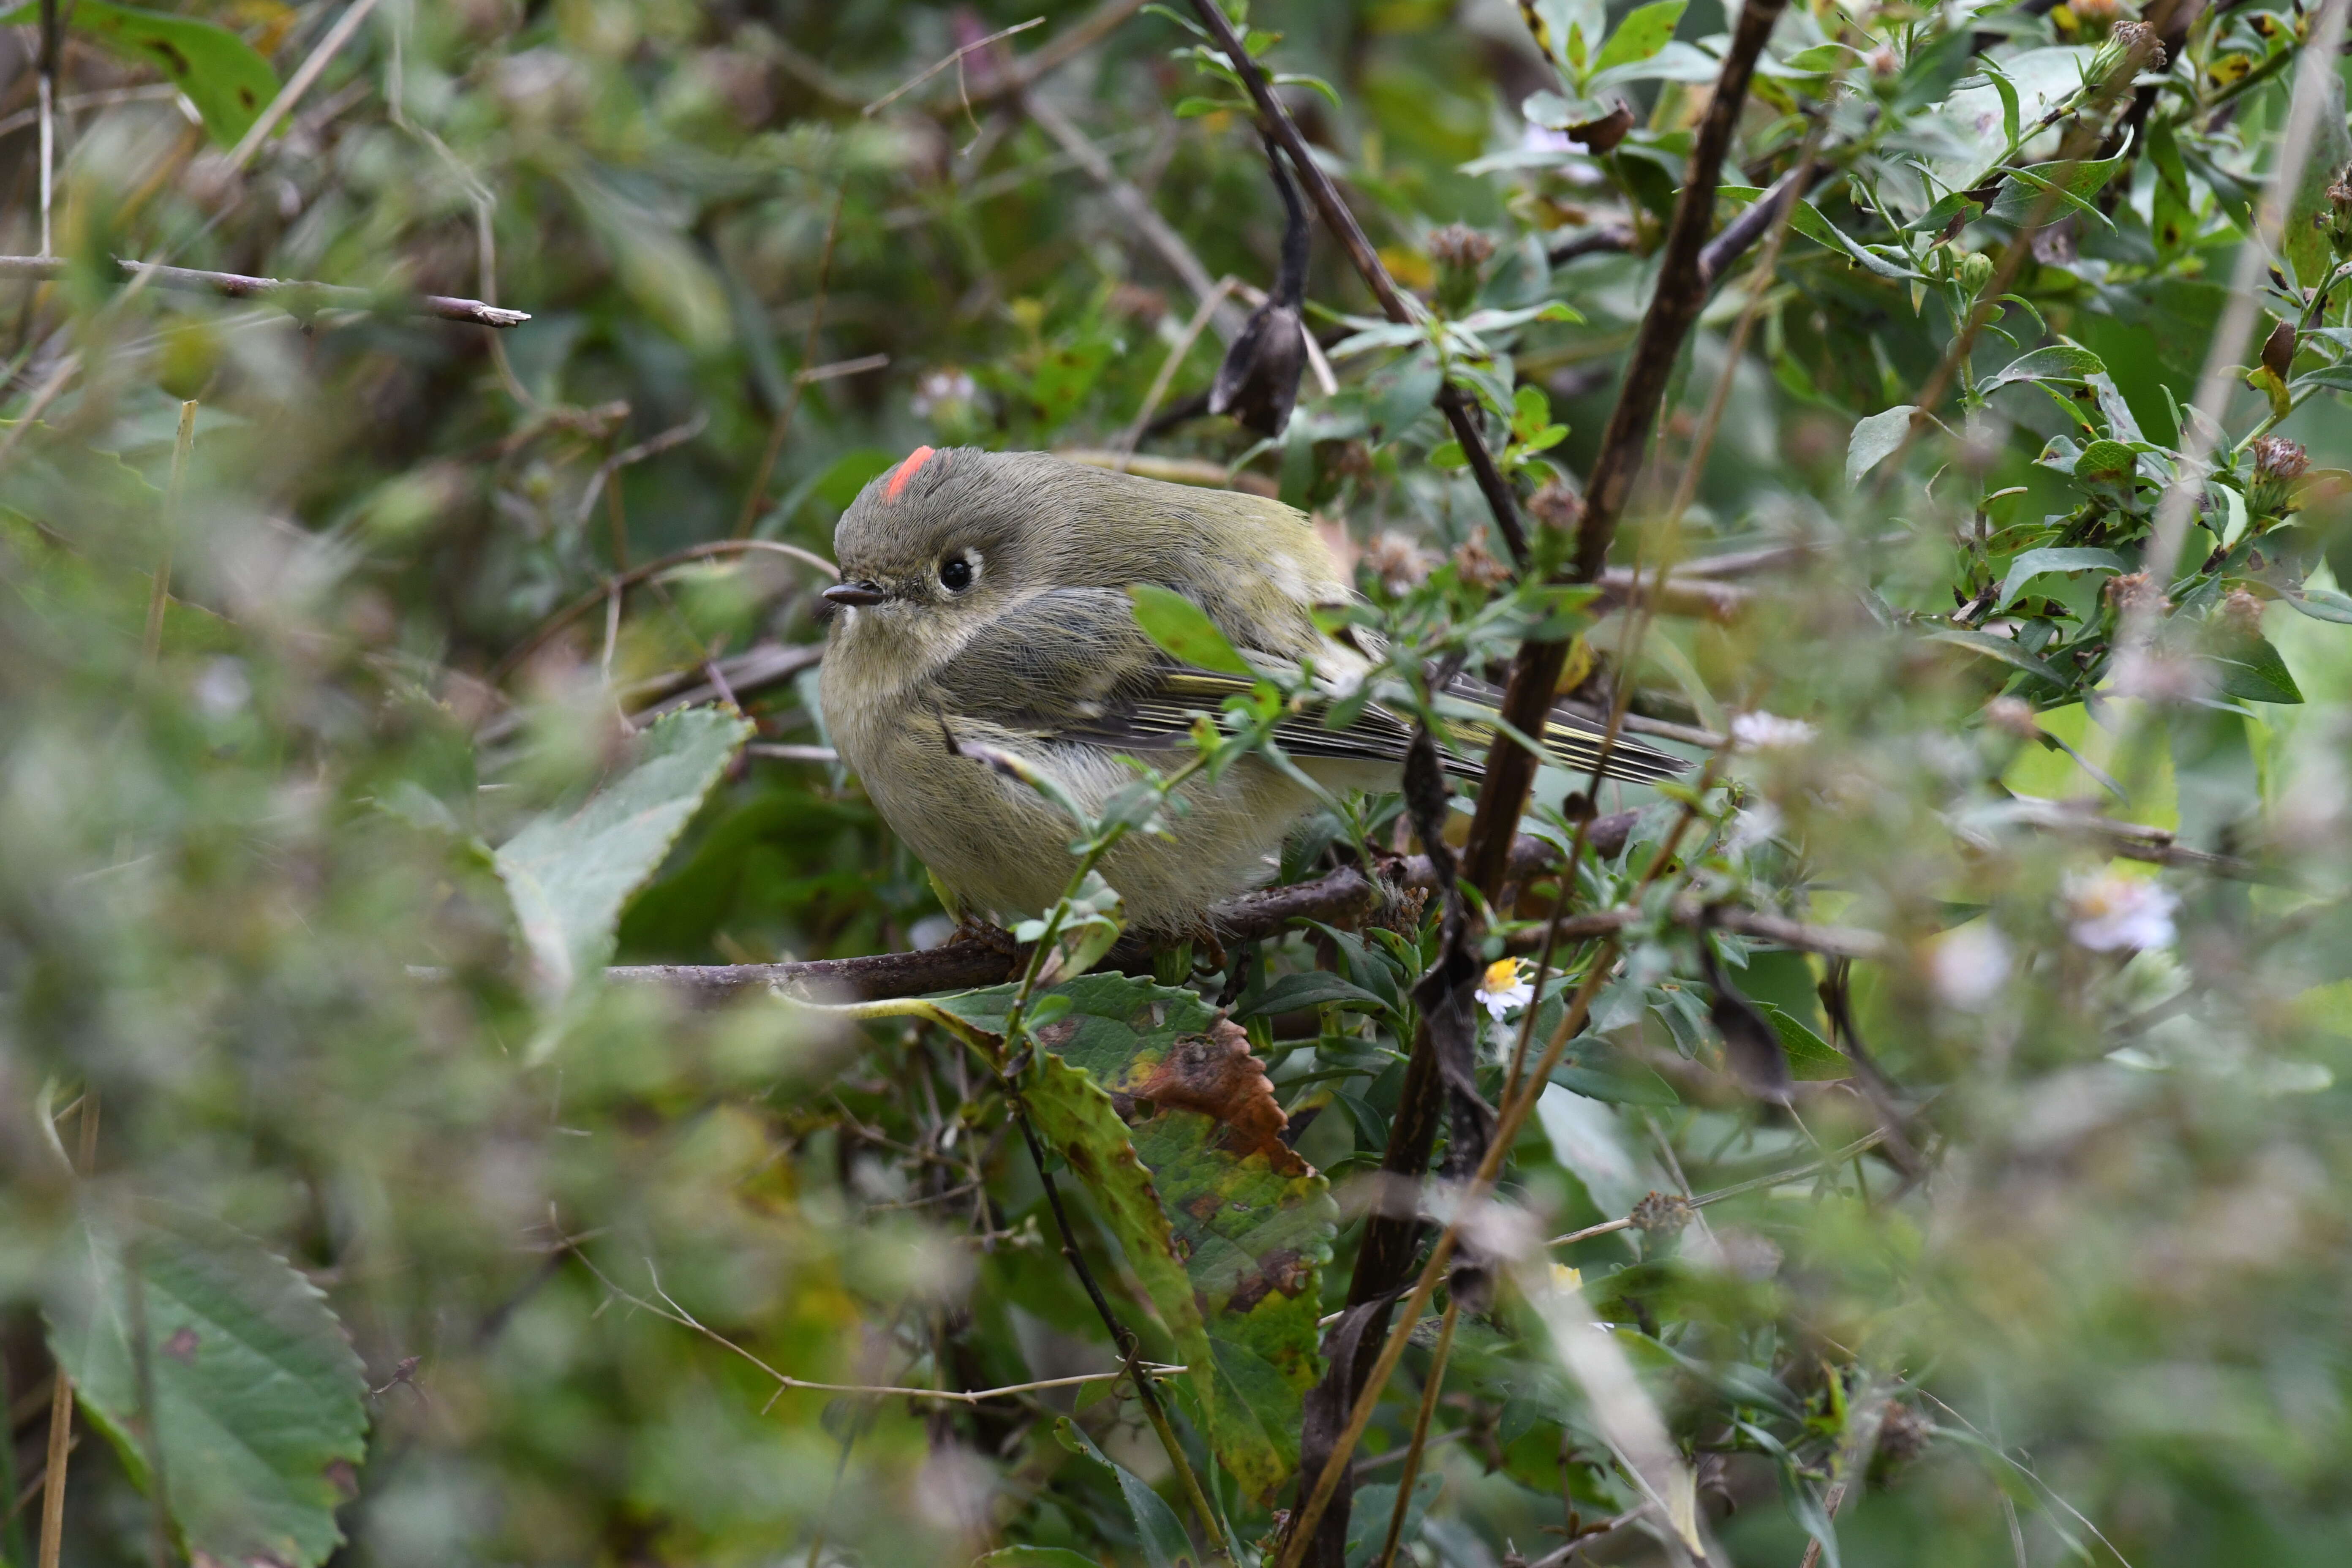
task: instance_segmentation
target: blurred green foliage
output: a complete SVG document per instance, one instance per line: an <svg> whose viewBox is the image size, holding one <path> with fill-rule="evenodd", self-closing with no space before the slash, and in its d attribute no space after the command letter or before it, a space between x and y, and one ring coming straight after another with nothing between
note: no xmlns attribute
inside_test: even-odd
<svg viewBox="0 0 2352 1568"><path fill-rule="evenodd" d="M761 997L688 1008L620 963L744 963L894 952L949 928L922 869L829 758L813 687L829 531L867 481L919 444L1056 448L1314 509L1352 553L1373 625L1496 672L1531 625L1578 634L1571 691L1693 749L1737 738L1703 792L1607 788L1626 845L1487 935L1489 960L1533 950L1552 905L1641 898L1622 963L1513 1152L1491 1246L1516 1267L1460 1318L1401 1558L1423 1564L1674 1563L1673 1502L1646 1500L1550 1312L1617 1350L1655 1410L1715 1563L2337 1564L2352 1556L2352 138L2338 69L2315 73L2322 101L2210 432L2188 414L2266 183L2283 155L2292 83L2321 24L2288 1L2149 6L2168 56L2126 58L2134 8L1801 5L1784 16L1744 115L1717 218L1788 176L1817 126L1821 179L1761 278L1736 257L1688 346L1615 560L1777 555L1644 630L1622 607L1509 591L1484 502L1433 406L1449 380L1477 398L1489 444L1548 528L1572 527L1728 25L1717 1L1259 0L1250 37L1431 325L1383 321L1318 226L1307 319L1333 374L1263 444L1188 404L1240 319L1193 284L1271 280L1283 217L1243 100L1171 10L976 3L382 0L241 168L238 84L291 80L344 12L280 0L197 0L162 20L84 1L58 80L53 277L1 280L9 379L0 405L0 1561L31 1565L60 1362L87 1384L61 1518L66 1562L1161 1563L1208 1543L1083 1285L1011 1115L980 1000L854 1022ZM1433 951L1434 909L1261 945L1225 1000L1286 1118L1279 1152L1131 1092L1225 984L1205 951L1144 982L1079 981L1038 997L1065 1103L1048 1157L1088 1271L1147 1362L1215 1347L1218 1378L1160 1382L1237 1562L1256 1561L1291 1504L1308 1320L1340 1306ZM39 250L37 28L0 32L0 250ZM1378 1552L1436 1326L1416 1335L1361 1449L1351 1565ZM1759 1106L1723 1072L1719 991L1736 985L1778 1034L1801 1084L1792 1111ZM382 307L217 298L126 274L115 258L352 286ZM1393 800L1324 817L1293 846L1286 873L1328 870L1359 841L1403 845ZM1673 897L1864 934L1872 959L1675 918ZM1867 1041L1918 1154L1824 1163L1880 1126L1839 1048ZM1499 1095L1520 1015L1496 975L1480 1084ZM138 64L101 35L208 28L198 56ZM509 332L407 312L422 293L529 311ZM1995 306L1928 420L1912 418L1962 322ZM2185 546L2149 562L2169 487L2192 473ZM1568 841L1549 771L1528 830Z"/></svg>

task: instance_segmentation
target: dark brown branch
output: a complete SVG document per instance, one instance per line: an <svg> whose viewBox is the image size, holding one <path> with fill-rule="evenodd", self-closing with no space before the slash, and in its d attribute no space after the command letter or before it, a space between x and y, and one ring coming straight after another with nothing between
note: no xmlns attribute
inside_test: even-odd
<svg viewBox="0 0 2352 1568"><path fill-rule="evenodd" d="M1652 301L1634 342L1623 384L1590 478L1570 580L1586 584L1601 580L1616 527L1646 453L1662 400L1683 344L1707 296L1700 258L1708 236L1721 170L1760 53L1782 8L1783 0L1747 0L1696 142L1664 247ZM1506 880L1501 853L1524 805L1538 759L1507 740L1498 740L1488 759L1465 853L1465 877L1491 900L1498 896ZM1517 656L1502 711L1521 732L1539 733L1564 669L1567 644L1531 641Z"/></svg>
<svg viewBox="0 0 2352 1568"><path fill-rule="evenodd" d="M876 1000L994 985L1012 978L1023 958L1018 949L978 941L959 941L936 949L840 959L766 964L616 966L606 971L607 979L625 984L672 984L704 1004L747 993L776 988L808 998L833 1001ZM1315 880L1244 895L1211 911L1218 932L1229 943L1275 936L1302 918L1348 923L1371 912L1383 900L1382 888L1358 868L1344 867ZM1427 856L1392 860L1380 877L1391 889L1430 889L1438 882ZM1515 842L1510 862L1517 878L1532 878L1558 860L1555 847L1530 837ZM1155 949L1147 942L1128 937L1113 948L1103 967L1150 973ZM1596 839L1612 835L1618 848L1633 825L1633 813L1600 819L1593 826Z"/></svg>
<svg viewBox="0 0 2352 1568"><path fill-rule="evenodd" d="M152 286L272 302L302 318L327 308L365 310L392 310L496 328L513 328L530 321L530 314L466 299L439 296L409 296L299 280L288 280L149 264L121 258L116 262L127 279L147 275ZM74 263L57 258L0 256L0 278L53 279L63 275Z"/></svg>
<svg viewBox="0 0 2352 1568"><path fill-rule="evenodd" d="M1301 132L1235 34L1215 0L1194 0L1194 9L1244 82L1258 110L1262 130L1282 144L1325 225L1371 291L1390 321L1410 325L1423 319L1400 290L1332 181L1314 159ZM1526 536L1510 488L1496 468L1465 395L1449 384L1438 399L1513 558L1523 566L1528 559Z"/></svg>
<svg viewBox="0 0 2352 1568"><path fill-rule="evenodd" d="M1699 271L1703 289L1710 289L1739 257L1764 237L1796 195L1795 188L1801 174L1808 193L1836 172L1834 168L1816 160L1804 168L1785 173L1766 193L1724 227L1700 252Z"/></svg>
<svg viewBox="0 0 2352 1568"><path fill-rule="evenodd" d="M1585 256L1598 254L1621 254L1633 251L1637 245L1637 237L1633 227L1625 225L1610 225L1591 228L1557 242L1548 249L1547 258L1550 265L1556 268Z"/></svg>

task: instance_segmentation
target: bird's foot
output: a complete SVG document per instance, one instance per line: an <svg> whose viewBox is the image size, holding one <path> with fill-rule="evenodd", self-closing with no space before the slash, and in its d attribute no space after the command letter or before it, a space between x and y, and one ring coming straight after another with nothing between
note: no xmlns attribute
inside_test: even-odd
<svg viewBox="0 0 2352 1568"><path fill-rule="evenodd" d="M947 945L974 942L1013 959L1021 956L1022 949L1010 931L975 915L967 913L961 916L957 926L947 939Z"/></svg>

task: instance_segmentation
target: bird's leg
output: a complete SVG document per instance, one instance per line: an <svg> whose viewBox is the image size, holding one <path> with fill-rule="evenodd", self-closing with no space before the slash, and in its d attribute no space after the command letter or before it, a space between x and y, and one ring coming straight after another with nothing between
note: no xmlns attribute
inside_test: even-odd
<svg viewBox="0 0 2352 1568"><path fill-rule="evenodd" d="M958 921L943 945L974 942L1017 960L1023 950L1009 931L984 918L938 877L937 873L925 868L932 889L944 910Z"/></svg>

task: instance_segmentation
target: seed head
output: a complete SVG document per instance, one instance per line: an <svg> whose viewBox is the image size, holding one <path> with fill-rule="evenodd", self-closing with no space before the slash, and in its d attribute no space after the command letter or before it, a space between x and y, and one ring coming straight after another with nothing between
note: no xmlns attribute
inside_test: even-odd
<svg viewBox="0 0 2352 1568"><path fill-rule="evenodd" d="M1543 485L1527 500L1527 510L1544 526L1564 531L1573 531L1580 521L1583 506L1580 496L1563 482L1553 480Z"/></svg>
<svg viewBox="0 0 2352 1568"><path fill-rule="evenodd" d="M2284 437L2266 436L2257 438L2252 445L2251 451L2255 473L2259 478L2285 481L2300 478L2308 468L2308 453L2301 444Z"/></svg>
<svg viewBox="0 0 2352 1568"><path fill-rule="evenodd" d="M1630 1215L1633 1226L1648 1236L1672 1237L1684 1229L1695 1216L1695 1210L1687 1199L1680 1195L1652 1191L1635 1205Z"/></svg>
<svg viewBox="0 0 2352 1568"><path fill-rule="evenodd" d="M1441 268L1475 268L1490 259L1495 250L1495 242L1484 233L1459 223L1440 227L1430 236L1428 250L1433 260Z"/></svg>

